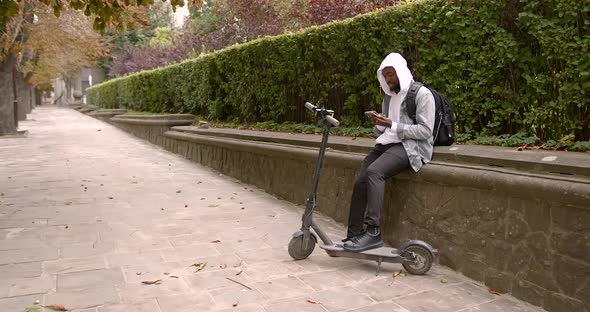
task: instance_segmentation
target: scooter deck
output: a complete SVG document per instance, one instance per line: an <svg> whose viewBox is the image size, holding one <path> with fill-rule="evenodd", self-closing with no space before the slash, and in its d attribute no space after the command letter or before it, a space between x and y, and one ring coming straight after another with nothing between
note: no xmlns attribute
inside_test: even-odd
<svg viewBox="0 0 590 312"><path fill-rule="evenodd" d="M394 248L386 247L382 247L368 250L360 252L352 252L344 250L339 244L329 245L319 244L320 248L324 249L330 256L335 257L344 257L361 259L370 260L381 262L398 263L402 263L404 259L399 255L398 249Z"/></svg>

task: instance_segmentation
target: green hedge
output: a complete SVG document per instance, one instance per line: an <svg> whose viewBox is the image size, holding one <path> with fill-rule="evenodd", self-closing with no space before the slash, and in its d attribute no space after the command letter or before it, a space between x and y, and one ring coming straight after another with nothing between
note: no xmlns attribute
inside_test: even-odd
<svg viewBox="0 0 590 312"><path fill-rule="evenodd" d="M310 118L302 106L306 100L336 110L337 116L348 126L369 126L362 111L380 108L381 95L376 76L376 70L386 52L398 51L407 58L416 79L425 82L448 96L455 105L459 117L458 131L466 136L512 134L524 131L543 140L556 139L575 132L577 140L589 140L590 64L590 0L424 0L289 34L265 38L204 55L189 61L108 81L88 89L89 102L107 108L124 107L138 111L192 113L212 119L236 122L271 121L306 121Z"/></svg>

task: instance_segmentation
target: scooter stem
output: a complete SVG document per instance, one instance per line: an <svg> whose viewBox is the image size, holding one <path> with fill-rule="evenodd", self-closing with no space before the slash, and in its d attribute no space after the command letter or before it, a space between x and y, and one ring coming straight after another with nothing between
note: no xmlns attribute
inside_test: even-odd
<svg viewBox="0 0 590 312"><path fill-rule="evenodd" d="M324 157L330 130L331 125L324 120L324 126L322 140L320 147L320 149L315 171L311 192L309 198L313 198L315 203L316 194L319 182L320 175L323 164ZM315 204L314 207L315 209Z"/></svg>
<svg viewBox="0 0 590 312"><path fill-rule="evenodd" d="M312 217L313 211L316 206L316 195L319 182L320 175L323 164L324 157L330 130L332 126L330 123L325 120L325 116L322 116L323 130L322 140L320 146L319 155L317 160L311 191L308 198L306 208L302 218L302 230L306 235L309 230L310 226L312 226ZM328 114L325 112L320 112L320 114Z"/></svg>

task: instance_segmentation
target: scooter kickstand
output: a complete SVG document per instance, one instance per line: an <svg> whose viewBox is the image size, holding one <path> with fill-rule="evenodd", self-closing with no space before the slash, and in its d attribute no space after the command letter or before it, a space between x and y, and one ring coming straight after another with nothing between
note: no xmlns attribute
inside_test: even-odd
<svg viewBox="0 0 590 312"><path fill-rule="evenodd" d="M382 261L382 260L381 256L379 259L378 257L377 264L378 264L377 267L376 275L377 277L380 273Z"/></svg>

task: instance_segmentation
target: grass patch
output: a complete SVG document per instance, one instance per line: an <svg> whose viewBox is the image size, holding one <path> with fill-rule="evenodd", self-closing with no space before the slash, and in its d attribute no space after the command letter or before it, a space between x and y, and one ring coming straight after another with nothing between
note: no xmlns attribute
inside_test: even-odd
<svg viewBox="0 0 590 312"><path fill-rule="evenodd" d="M512 135L501 135L497 136L481 135L477 136L465 134L457 134L456 144L487 145L509 147L517 147L523 149L564 150L578 152L586 152L590 151L590 141L583 141L573 142L573 135L566 136L559 140L548 140L544 142L537 137L522 132ZM322 128L317 125L303 124L290 122L278 123L270 121L249 124L220 122L210 122L212 127L221 128L284 132L308 134L322 134ZM372 128L356 127L336 127L331 129L331 134L340 136L373 138L377 137Z"/></svg>
<svg viewBox="0 0 590 312"><path fill-rule="evenodd" d="M167 114L165 113L159 113L143 111L127 110L126 114L131 115L158 115Z"/></svg>

